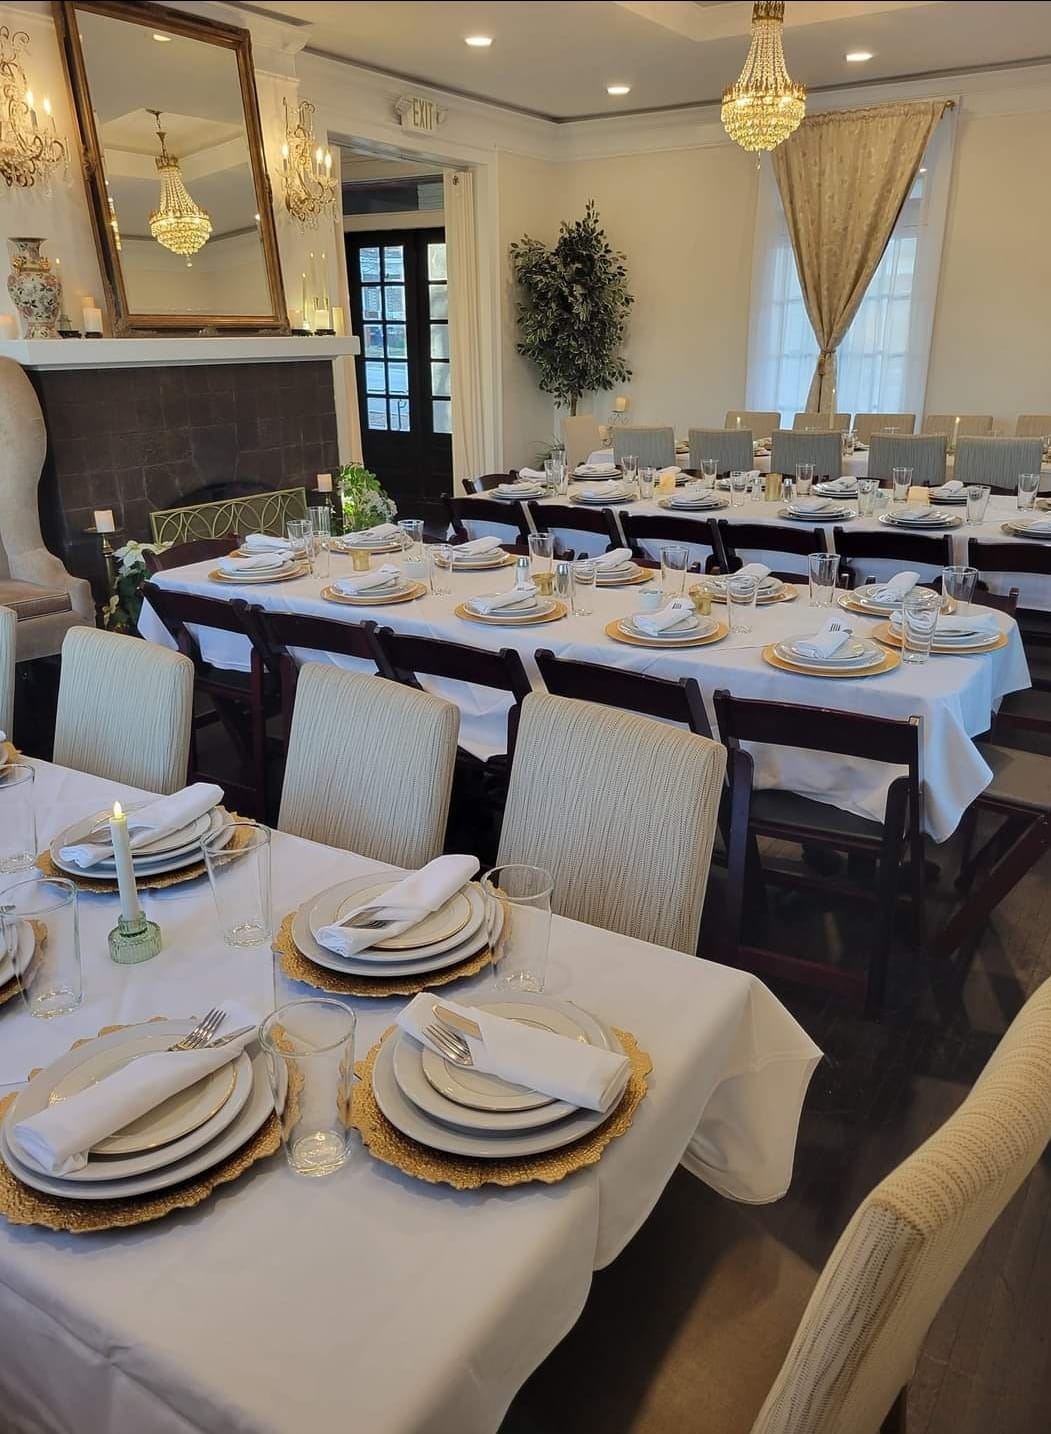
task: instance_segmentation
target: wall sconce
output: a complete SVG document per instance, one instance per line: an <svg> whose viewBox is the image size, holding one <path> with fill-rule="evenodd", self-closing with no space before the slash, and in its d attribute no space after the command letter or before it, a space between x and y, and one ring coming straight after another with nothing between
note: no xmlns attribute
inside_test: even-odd
<svg viewBox="0 0 1051 1434"><path fill-rule="evenodd" d="M334 207L338 185L334 175L331 151L315 144L313 128L314 105L304 101L290 110L286 97L284 101L285 125L285 139L282 145L282 177L285 208L293 219L304 228L317 226L320 217L326 210Z"/></svg>
<svg viewBox="0 0 1051 1434"><path fill-rule="evenodd" d="M22 61L30 43L28 33L20 31L13 32L5 25L0 27L0 175L8 187L31 188L39 183L46 192L50 189L51 175L61 166L68 176L68 144L58 137L49 99L44 96L41 115L37 111L32 91L28 87Z"/></svg>

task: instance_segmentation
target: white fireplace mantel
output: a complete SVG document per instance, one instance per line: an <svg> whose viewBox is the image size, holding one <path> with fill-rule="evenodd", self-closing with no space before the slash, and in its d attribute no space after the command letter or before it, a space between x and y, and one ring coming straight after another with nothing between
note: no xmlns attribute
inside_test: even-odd
<svg viewBox="0 0 1051 1434"><path fill-rule="evenodd" d="M360 341L355 337L293 336L197 336L189 337L142 337L86 339L0 340L0 357L9 357L28 369L72 370L90 368L155 367L213 364L333 360L358 354Z"/></svg>

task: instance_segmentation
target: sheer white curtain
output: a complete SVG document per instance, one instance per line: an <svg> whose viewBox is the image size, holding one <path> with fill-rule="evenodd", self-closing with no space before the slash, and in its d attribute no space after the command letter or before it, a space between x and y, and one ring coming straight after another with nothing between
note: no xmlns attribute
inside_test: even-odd
<svg viewBox="0 0 1051 1434"><path fill-rule="evenodd" d="M444 207L447 260L453 476L455 480L481 475L485 470L485 443L481 364L481 325L479 305L479 270L473 173L465 170L444 172Z"/></svg>
<svg viewBox="0 0 1051 1434"><path fill-rule="evenodd" d="M949 188L956 110L951 111L936 128L915 183L899 217L886 250L838 353L838 382L834 410L844 412L922 412ZM746 407L780 411L785 422L804 409L819 349L808 318L776 184L768 160L763 166L756 217Z"/></svg>

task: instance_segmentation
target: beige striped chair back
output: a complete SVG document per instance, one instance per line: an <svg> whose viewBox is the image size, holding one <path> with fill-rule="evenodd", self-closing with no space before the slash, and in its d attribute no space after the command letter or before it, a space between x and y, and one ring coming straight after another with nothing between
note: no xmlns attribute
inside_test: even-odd
<svg viewBox="0 0 1051 1434"><path fill-rule="evenodd" d="M688 430L689 452L689 468L699 471L702 459L716 459L718 474L724 474L734 471L750 471L754 465L752 432L748 429L700 429L692 428Z"/></svg>
<svg viewBox="0 0 1051 1434"><path fill-rule="evenodd" d="M613 454L615 463L627 454L637 456L639 465L660 468L674 465L676 460L674 428L670 427L613 427Z"/></svg>
<svg viewBox="0 0 1051 1434"><path fill-rule="evenodd" d="M1018 416L1016 423L1016 437L1037 437L1046 438L1051 436L1051 414L1023 414Z"/></svg>
<svg viewBox="0 0 1051 1434"><path fill-rule="evenodd" d="M839 432L812 433L778 429L773 432L770 462L770 472L793 475L797 464L809 463L814 465L816 476L832 478L839 477L842 472L842 441Z"/></svg>
<svg viewBox="0 0 1051 1434"><path fill-rule="evenodd" d="M955 436L979 436L991 434L993 422L992 415L982 415L966 414L960 415L928 414L924 416L921 432L925 434L941 434L951 439ZM960 423L957 428L957 417Z"/></svg>
<svg viewBox="0 0 1051 1434"><path fill-rule="evenodd" d="M295 835L408 868L418 868L441 853L447 823L460 716L456 706L422 691L380 678L320 663L307 663L301 668L297 685L278 826Z"/></svg>
<svg viewBox="0 0 1051 1434"><path fill-rule="evenodd" d="M850 430L850 413L825 413L799 412L794 415L793 424L793 431L816 431L831 430L841 433Z"/></svg>
<svg viewBox="0 0 1051 1434"><path fill-rule="evenodd" d="M184 787L187 779L193 699L194 667L187 657L150 642L85 627L72 628L63 640L54 747L55 764L165 795Z"/></svg>
<svg viewBox="0 0 1051 1434"><path fill-rule="evenodd" d="M499 864L522 863L543 867L554 875L554 910L575 919L689 953L696 949L725 765L725 749L713 741L633 713L536 692L524 700L500 842Z"/></svg>
<svg viewBox="0 0 1051 1434"><path fill-rule="evenodd" d="M580 464L586 461L592 452L600 449L602 445L601 433L597 419L591 413L581 415L565 416L562 421L562 438L565 446L567 467L570 473Z"/></svg>
<svg viewBox="0 0 1051 1434"><path fill-rule="evenodd" d="M757 1434L876 1434L899 1392L909 1382L931 1323L961 1272L1051 1140L1051 982L1044 981L1017 1015L964 1103L939 1130L870 1193L853 1216L824 1267L781 1370L752 1429Z"/></svg>
<svg viewBox="0 0 1051 1434"><path fill-rule="evenodd" d="M13 732L13 714L16 668L16 647L17 615L11 607L0 606L0 728L7 739L11 740Z"/></svg>
<svg viewBox="0 0 1051 1434"><path fill-rule="evenodd" d="M913 483L920 486L941 485L946 479L947 438L942 434L901 436L876 433L872 436L869 452L868 477L889 481L894 467L908 467L914 470Z"/></svg>
<svg viewBox="0 0 1051 1434"><path fill-rule="evenodd" d="M872 436L877 432L883 432L890 428L895 428L897 435L906 436L913 434L916 418L915 413L860 413L855 415L853 427L859 441L867 445L871 442Z"/></svg>
<svg viewBox="0 0 1051 1434"><path fill-rule="evenodd" d="M962 482L986 485L998 492L1016 493L1019 473L1040 473L1042 457L1042 442L1040 437L1018 438L969 437L960 439L955 453L954 477Z"/></svg>
<svg viewBox="0 0 1051 1434"><path fill-rule="evenodd" d="M751 430L755 439L759 440L770 438L774 431L781 427L781 413L774 411L746 411L731 410L726 413L724 426L728 429L738 427Z"/></svg>

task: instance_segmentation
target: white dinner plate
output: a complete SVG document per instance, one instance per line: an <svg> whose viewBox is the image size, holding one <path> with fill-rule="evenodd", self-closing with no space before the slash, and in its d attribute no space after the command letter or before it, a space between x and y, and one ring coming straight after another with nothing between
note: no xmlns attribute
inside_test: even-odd
<svg viewBox="0 0 1051 1434"><path fill-rule="evenodd" d="M873 595L884 585L877 582L862 585L841 595L838 602L842 606L849 606L853 601L863 607L870 608L874 614L889 614L901 608L901 600L876 602ZM912 591L929 591L924 585L917 585Z"/></svg>
<svg viewBox="0 0 1051 1434"><path fill-rule="evenodd" d="M775 651L778 657L789 665L810 668L824 668L830 671L862 671L883 661L886 655L885 650L874 643L866 640L859 640L850 644L851 649L858 647L864 648L860 654L852 650L849 656L844 659L839 652L830 658L819 658L805 655L796 651L786 642L775 644Z"/></svg>
<svg viewBox="0 0 1051 1434"><path fill-rule="evenodd" d="M857 510L846 505L837 505L821 509L805 511L793 511L788 507L783 507L777 511L779 517L794 521L815 522L844 521L857 517Z"/></svg>
<svg viewBox="0 0 1051 1434"><path fill-rule="evenodd" d="M773 576L766 576L760 581L758 596L763 597L773 597L784 591L785 585L783 581ZM715 593L725 594L727 578L722 575L712 575L705 579Z"/></svg>
<svg viewBox="0 0 1051 1434"><path fill-rule="evenodd" d="M385 940L382 931L376 931L373 945L359 956L377 961L399 961L436 954L463 944L481 924L484 912L480 888L467 886L402 934ZM308 919L311 933L317 941L320 928L342 920L352 909L365 905L381 906L384 894L400 881L402 877L369 877L350 881L320 894L313 902Z"/></svg>
<svg viewBox="0 0 1051 1434"><path fill-rule="evenodd" d="M555 609L555 602L547 597L538 595L520 603L509 604L490 613L483 613L475 606L478 601L496 596L496 594L482 594L465 602L465 606L476 616L543 616Z"/></svg>
<svg viewBox="0 0 1051 1434"><path fill-rule="evenodd" d="M967 495L966 488L948 493L941 493L937 487L931 487L928 492L932 503L965 505L967 501Z"/></svg>
<svg viewBox="0 0 1051 1434"><path fill-rule="evenodd" d="M20 1117L16 1114L17 1100L0 1129L0 1157L16 1177L33 1188L65 1198L90 1199L112 1199L150 1193L178 1184L216 1165L244 1145L263 1126L274 1107L263 1052L257 1051L251 1058L251 1091L246 1103L228 1126L207 1143L183 1158L136 1176L91 1182L73 1182L68 1179L42 1174L32 1169L19 1158L11 1143L10 1132ZM52 1064L47 1073L53 1077L64 1069L66 1062L81 1053L75 1050ZM169 1022L174 1037L188 1029L186 1021ZM127 1034L117 1032L98 1040L107 1041Z"/></svg>
<svg viewBox="0 0 1051 1434"><path fill-rule="evenodd" d="M146 861L132 861L136 875L145 876L158 875L178 870L204 860L199 842L195 842L179 854ZM60 857L60 847L71 844L66 834L62 834L51 844L50 853L53 861L59 869L75 876L116 881L115 865L108 860L87 868L82 868L73 863L67 863ZM224 811L221 817L215 824L214 830L231 819ZM227 839L232 839L234 829L231 825Z"/></svg>
<svg viewBox="0 0 1051 1434"><path fill-rule="evenodd" d="M1006 520L1002 525L1003 530L1015 535L1036 540L1051 540L1051 527L1033 530L1031 526L1033 522L1045 522L1046 520L1028 519L1030 520Z"/></svg>
<svg viewBox="0 0 1051 1434"><path fill-rule="evenodd" d="M833 482L820 482L814 484L814 492L821 496L832 498L857 498L858 490L856 482L852 482L849 486L845 485L841 487Z"/></svg>
<svg viewBox="0 0 1051 1434"><path fill-rule="evenodd" d="M634 616L619 620L618 626L625 635L644 638L648 641L670 641L687 637L703 637L715 632L719 625L717 619L695 615L688 615L684 620L658 634L651 633L637 626Z"/></svg>
<svg viewBox="0 0 1051 1434"><path fill-rule="evenodd" d="M932 513L930 517L916 517L889 512L884 512L879 515L879 522L885 525L899 528L921 530L946 528L959 526L963 521L959 514L945 513Z"/></svg>
<svg viewBox="0 0 1051 1434"><path fill-rule="evenodd" d="M991 632L986 627L965 632L935 632L933 642L939 647L956 647L995 646L1000 640L1000 631ZM902 635L902 624L892 620L890 626L893 635L900 639Z"/></svg>
<svg viewBox="0 0 1051 1434"><path fill-rule="evenodd" d="M514 560L514 555L508 553L502 549L491 549L479 554L463 556L457 556L454 547L453 567L457 570L488 569L507 565Z"/></svg>
<svg viewBox="0 0 1051 1434"><path fill-rule="evenodd" d="M133 852L133 858L161 857L179 854L183 848L197 845L212 824L214 807L191 822L164 836L144 844ZM68 845L79 844L93 831L103 826L109 819L110 811L104 809L72 824L57 837L54 844ZM145 801L136 801L125 806L123 811L130 816L149 804ZM108 827L105 833L99 835L108 837Z"/></svg>
<svg viewBox="0 0 1051 1434"><path fill-rule="evenodd" d="M399 596L415 588L415 583L406 579L400 575L381 584L375 584L359 591L342 591L334 582L331 586L338 597L349 598L364 600L372 598L389 598Z"/></svg>
<svg viewBox="0 0 1051 1434"><path fill-rule="evenodd" d="M728 505L728 500L718 496L696 499L681 497L669 497L658 500L658 506L665 510L695 512L712 511L725 509Z"/></svg>
<svg viewBox="0 0 1051 1434"><path fill-rule="evenodd" d="M148 874L159 869L163 863L169 863L183 857L196 861L201 859L201 843L212 835L231 818L222 807L211 810L204 819L206 824L199 837L182 843L170 850L154 854L137 851L132 852L133 867L137 874ZM75 868L79 871L116 879L116 866L113 858L105 858L90 868ZM62 845L68 844L63 840Z"/></svg>

